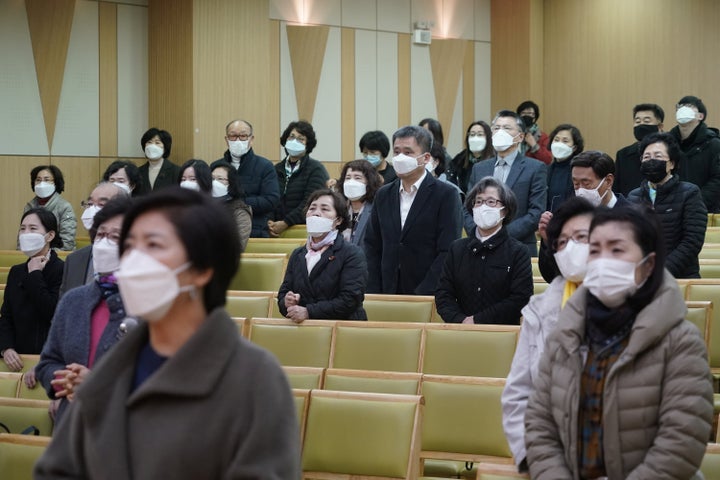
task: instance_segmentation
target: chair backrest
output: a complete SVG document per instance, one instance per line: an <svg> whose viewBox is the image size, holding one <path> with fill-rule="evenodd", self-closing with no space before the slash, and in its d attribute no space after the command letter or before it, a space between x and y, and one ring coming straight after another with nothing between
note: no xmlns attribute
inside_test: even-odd
<svg viewBox="0 0 720 480"><path fill-rule="evenodd" d="M269 319L251 319L249 323L248 337L251 341L273 353L284 366L328 367L331 355L332 338L336 322L319 320L307 320L300 324L296 324L289 320Z"/></svg>
<svg viewBox="0 0 720 480"><path fill-rule="evenodd" d="M44 452L50 441L50 437L46 436L40 436L9 434L0 434L0 471L4 480L12 480L29 479L33 478L33 470L35 463Z"/></svg>
<svg viewBox="0 0 720 480"><path fill-rule="evenodd" d="M323 374L326 369L315 367L306 367L284 366L283 369L291 388L296 389L304 389L308 390L322 388L323 382Z"/></svg>
<svg viewBox="0 0 720 480"><path fill-rule="evenodd" d="M422 448L421 457L428 458L468 461L511 461L512 454L505 437L502 425L502 409L500 400L505 381L501 379L423 375L421 386L421 393L425 399L425 410L422 437Z"/></svg>
<svg viewBox="0 0 720 480"><path fill-rule="evenodd" d="M27 261L27 256L22 253L22 251L16 250L0 250L0 267L10 267Z"/></svg>
<svg viewBox="0 0 720 480"><path fill-rule="evenodd" d="M232 319L237 326L239 335L247 338L248 332L247 333L248 328L248 321L246 318L242 317L232 317Z"/></svg>
<svg viewBox="0 0 720 480"><path fill-rule="evenodd" d="M363 306L367 314L368 321L381 322L420 322L425 323L430 322L435 314L434 296L398 295L376 294L366 294L364 299Z"/></svg>
<svg viewBox="0 0 720 480"><path fill-rule="evenodd" d="M700 280L691 280L687 286L686 301L711 301L716 308L712 308L712 317L710 330L709 355L711 368L720 368L720 280L713 280L704 279Z"/></svg>
<svg viewBox="0 0 720 480"><path fill-rule="evenodd" d="M39 363L40 359L40 355L26 354L20 354L20 357L23 363L23 367L20 371L20 373L24 373L28 371ZM0 361L0 372L9 372L9 368L7 366L4 362Z"/></svg>
<svg viewBox="0 0 720 480"><path fill-rule="evenodd" d="M520 326L493 325L431 324L425 326L426 336L421 371L428 374L504 378L508 375L514 354L519 333Z"/></svg>
<svg viewBox="0 0 720 480"><path fill-rule="evenodd" d="M19 433L31 426L36 427L39 431L40 435L50 436L52 433L53 425L48 412L50 400L34 400L11 398L0 398L0 422L4 424L10 429L10 433Z"/></svg>
<svg viewBox="0 0 720 480"><path fill-rule="evenodd" d="M324 376L323 389L328 390L396 394L415 395L419 394L420 383L422 374L412 372L386 372L361 370L327 369Z"/></svg>
<svg viewBox="0 0 720 480"><path fill-rule="evenodd" d="M720 479L720 444L714 443L709 443L706 447L706 452L701 463L700 470L705 478L706 479Z"/></svg>
<svg viewBox="0 0 720 480"><path fill-rule="evenodd" d="M713 305L712 301L686 301L687 310L686 319L691 322L697 327L704 339L709 354L710 350L711 330L713 311Z"/></svg>
<svg viewBox="0 0 720 480"><path fill-rule="evenodd" d="M705 234L704 243L720 243L720 229L716 226L712 226L707 228Z"/></svg>
<svg viewBox="0 0 720 480"><path fill-rule="evenodd" d="M302 464L305 478L315 478L316 473L329 473L361 476L367 478L387 479L391 478L418 479L420 430L422 419L422 397L415 395L393 395L313 390L310 395L310 403L304 440Z"/></svg>
<svg viewBox="0 0 720 480"><path fill-rule="evenodd" d="M704 279L720 279L720 260L716 259L699 259L700 276Z"/></svg>
<svg viewBox="0 0 720 480"><path fill-rule="evenodd" d="M245 249L244 253L275 253L290 254L297 248L305 244L307 238L250 238Z"/></svg>
<svg viewBox="0 0 720 480"><path fill-rule="evenodd" d="M504 464L484 463L484 462L477 465L477 480L511 480L520 478L527 479L531 477L527 474L518 473L517 468L514 464Z"/></svg>
<svg viewBox="0 0 720 480"><path fill-rule="evenodd" d="M531 263L532 273L533 277L542 277L542 275L539 268L539 264L538 257L531 257Z"/></svg>
<svg viewBox="0 0 720 480"><path fill-rule="evenodd" d="M306 226L305 224L297 224L288 228L280 234L280 238L283 239L295 238L300 239L307 239L308 236Z"/></svg>
<svg viewBox="0 0 720 480"><path fill-rule="evenodd" d="M27 373L23 374L23 379L19 382L17 394L17 398L26 399L42 400L46 401L49 399L46 391L39 381L36 381L35 387L30 388L26 385L24 377Z"/></svg>
<svg viewBox="0 0 720 480"><path fill-rule="evenodd" d="M301 442L302 443L305 431L307 418L307 413L309 405L310 389L300 389L294 388L292 389L296 412L296 416L298 423Z"/></svg>
<svg viewBox="0 0 720 480"><path fill-rule="evenodd" d="M543 293L546 290L549 285L544 279L540 278L534 278L533 281L533 294L536 295Z"/></svg>
<svg viewBox="0 0 720 480"><path fill-rule="evenodd" d="M704 244L698 256L699 259L720 259L720 249L718 244Z"/></svg>
<svg viewBox="0 0 720 480"><path fill-rule="evenodd" d="M21 381L22 377L22 373L2 372L0 375L0 397L5 398L16 398L18 390L18 386Z"/></svg>
<svg viewBox="0 0 720 480"><path fill-rule="evenodd" d="M229 287L230 290L273 291L278 289L282 282L288 258L287 254L243 254L240 259L240 263L238 271L232 280Z"/></svg>
<svg viewBox="0 0 720 480"><path fill-rule="evenodd" d="M422 338L422 325L405 323L361 322L337 322L333 350L330 366L334 368L407 372L418 372L421 354Z"/></svg>
<svg viewBox="0 0 720 480"><path fill-rule="evenodd" d="M227 291L225 308L231 317L262 318L267 318L270 314L270 304L273 299L273 291Z"/></svg>

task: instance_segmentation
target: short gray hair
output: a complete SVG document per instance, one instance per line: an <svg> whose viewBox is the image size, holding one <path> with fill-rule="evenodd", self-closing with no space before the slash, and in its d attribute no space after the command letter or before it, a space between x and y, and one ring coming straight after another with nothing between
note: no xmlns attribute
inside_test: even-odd
<svg viewBox="0 0 720 480"><path fill-rule="evenodd" d="M407 138L411 137L415 138L417 143L421 149L423 153L430 152L433 142L432 134L427 130L419 126L410 125L399 128L392 136L393 144L397 138Z"/></svg>
<svg viewBox="0 0 720 480"><path fill-rule="evenodd" d="M475 202L477 195L483 192L488 188L493 187L497 189L499 198L505 208L505 216L503 219L503 225L507 225L514 217L517 211L517 201L514 192L502 182L491 176L486 176L479 180L467 195L465 203L466 210L472 215Z"/></svg>
<svg viewBox="0 0 720 480"><path fill-rule="evenodd" d="M513 111L509 110L500 110L495 116L492 121L491 126L495 124L498 118L503 117L510 117L514 118L520 132L525 133L526 131L526 127L523 120L518 114Z"/></svg>

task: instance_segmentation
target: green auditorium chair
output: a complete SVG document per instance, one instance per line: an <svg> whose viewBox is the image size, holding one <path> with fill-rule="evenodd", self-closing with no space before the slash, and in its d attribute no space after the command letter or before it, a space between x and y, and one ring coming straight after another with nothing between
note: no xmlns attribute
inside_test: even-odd
<svg viewBox="0 0 720 480"><path fill-rule="evenodd" d="M328 390L393 394L418 395L422 374L412 372L391 372L339 369L327 369L324 376L323 389Z"/></svg>
<svg viewBox="0 0 720 480"><path fill-rule="evenodd" d="M46 436L20 435L18 434L0 434L0 477L4 480L29 480L33 478L32 474L35 463L44 452L50 441L50 437Z"/></svg>
<svg viewBox="0 0 720 480"><path fill-rule="evenodd" d="M322 388L323 376L325 369L317 367L306 367L284 366L283 369L291 388L296 389L306 389L308 390Z"/></svg>
<svg viewBox="0 0 720 480"><path fill-rule="evenodd" d="M424 323L431 322L436 313L433 296L399 295L375 294L366 294L364 299L363 306L367 314L368 321L379 322L420 322Z"/></svg>
<svg viewBox="0 0 720 480"><path fill-rule="evenodd" d="M326 368L329 366L332 338L334 332L335 322L320 320L307 320L298 325L289 320L265 319L251 319L249 323L248 338L253 342L273 353L283 366L301 366Z"/></svg>
<svg viewBox="0 0 720 480"><path fill-rule="evenodd" d="M288 258L287 254L243 254L240 259L240 263L238 271L230 283L229 290L270 291L276 291L282 283Z"/></svg>
<svg viewBox="0 0 720 480"><path fill-rule="evenodd" d="M53 427L53 423L48 413L49 400L33 400L13 398L0 398L0 422L10 429L10 433L21 433L32 427L38 430L39 435L51 436Z"/></svg>
<svg viewBox="0 0 720 480"><path fill-rule="evenodd" d="M410 372L418 372L421 354L422 324L374 322L337 322L333 344L330 368Z"/></svg>

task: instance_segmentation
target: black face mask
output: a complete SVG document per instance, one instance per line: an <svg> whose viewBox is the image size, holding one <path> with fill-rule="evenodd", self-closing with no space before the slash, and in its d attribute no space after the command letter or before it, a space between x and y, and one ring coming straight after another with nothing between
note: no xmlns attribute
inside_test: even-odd
<svg viewBox="0 0 720 480"><path fill-rule="evenodd" d="M640 171L644 178L645 178L650 182L656 184L663 180L668 174L666 168L667 161L655 159L650 159L642 162L640 166Z"/></svg>
<svg viewBox="0 0 720 480"><path fill-rule="evenodd" d="M535 123L535 119L533 117L525 115L526 116L521 116L521 118L523 122L528 129Z"/></svg>
<svg viewBox="0 0 720 480"><path fill-rule="evenodd" d="M657 133L659 131L659 127L656 125L641 124L634 126L634 136L638 142L642 141L646 136L653 133Z"/></svg>

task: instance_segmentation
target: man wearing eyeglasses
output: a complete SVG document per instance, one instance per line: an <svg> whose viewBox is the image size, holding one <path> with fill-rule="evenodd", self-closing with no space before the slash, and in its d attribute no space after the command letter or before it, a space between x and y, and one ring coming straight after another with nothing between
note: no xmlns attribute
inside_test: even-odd
<svg viewBox="0 0 720 480"><path fill-rule="evenodd" d="M525 138L525 123L514 111L502 110L496 114L491 126L493 147L497 153L495 157L478 162L473 166L468 185L468 190L472 189L479 180L487 176L492 176L510 188L516 196L518 208L515 217L507 226L508 234L526 245L531 256L537 256L537 245L535 234L540 217L546 206L547 190L547 177L546 166L541 162L520 154L519 147ZM474 234L475 226L472 216L465 212L465 229L469 236Z"/></svg>
<svg viewBox="0 0 720 480"><path fill-rule="evenodd" d="M279 187L273 164L266 158L256 154L252 149L254 138L252 125L246 120L236 119L227 124L225 139L228 148L221 159L231 164L238 172L241 186L245 195L243 199L247 205L252 208L252 226L251 237L269 237L268 222L269 217L279 202L280 196Z"/></svg>
<svg viewBox="0 0 720 480"><path fill-rule="evenodd" d="M707 110L702 100L694 96L685 96L679 100L676 106L676 119L678 123L670 132L677 140L684 155L680 162L678 172L680 180L693 183L700 188L703 200L709 213L715 213L720 212L720 137L716 128L711 128L706 125Z"/></svg>

